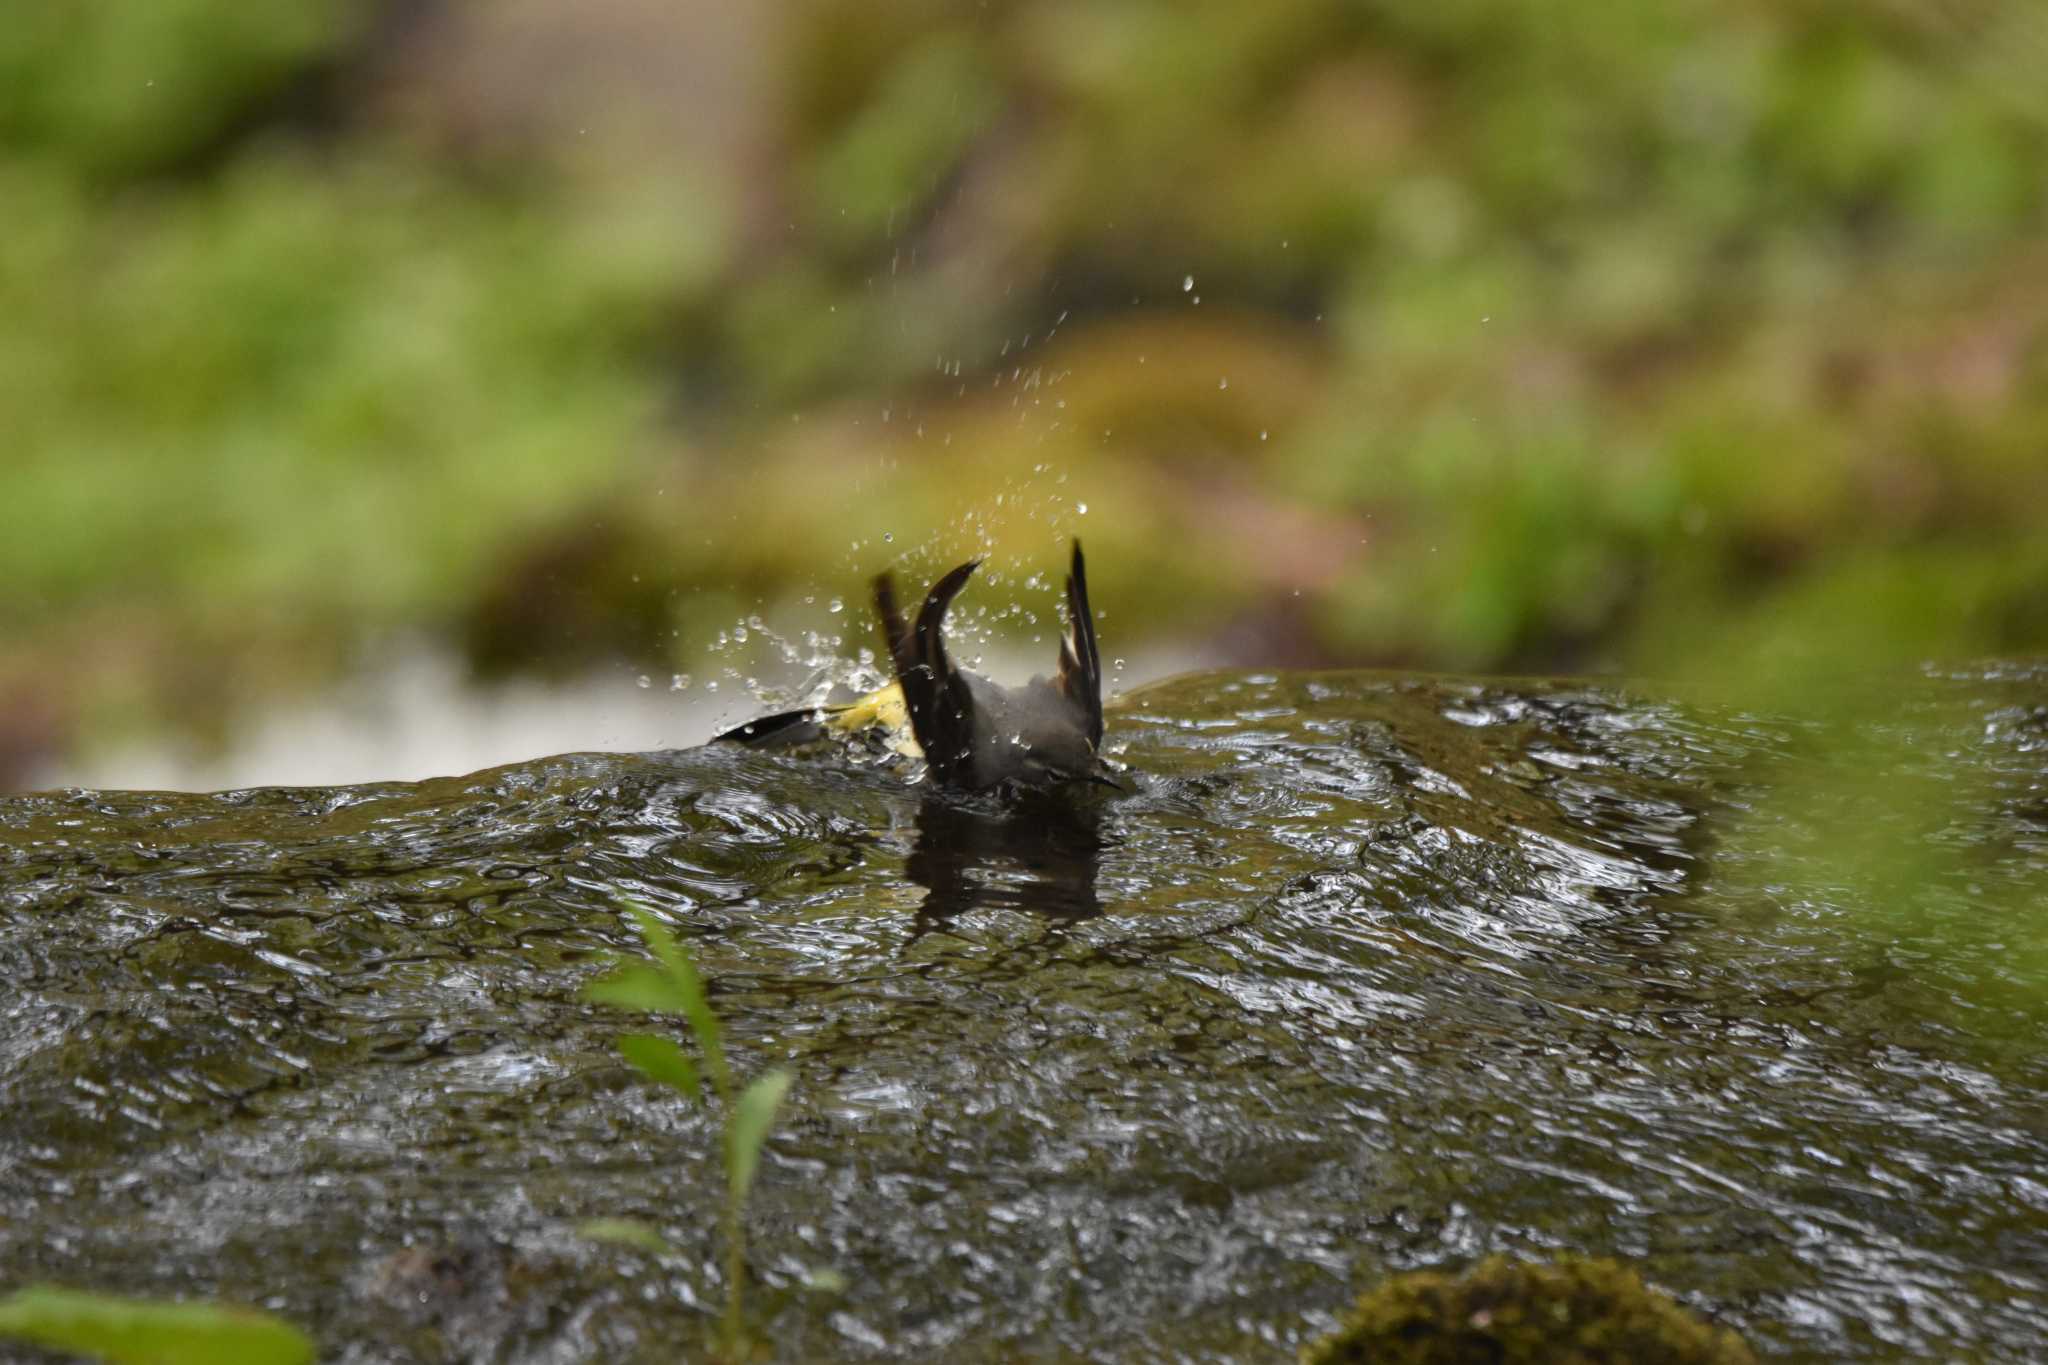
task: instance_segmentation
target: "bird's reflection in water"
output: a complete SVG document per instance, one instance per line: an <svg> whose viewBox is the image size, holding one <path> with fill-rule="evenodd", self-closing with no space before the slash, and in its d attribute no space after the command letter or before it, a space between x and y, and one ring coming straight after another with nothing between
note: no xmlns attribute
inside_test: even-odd
<svg viewBox="0 0 2048 1365"><path fill-rule="evenodd" d="M919 810L916 842L905 868L910 877L928 890L920 918L945 921L979 908L1009 908L1069 920L1085 919L1102 913L1095 885L1102 846L1098 802L1057 792L1024 794L1012 801L986 805L936 793L926 794Z"/></svg>

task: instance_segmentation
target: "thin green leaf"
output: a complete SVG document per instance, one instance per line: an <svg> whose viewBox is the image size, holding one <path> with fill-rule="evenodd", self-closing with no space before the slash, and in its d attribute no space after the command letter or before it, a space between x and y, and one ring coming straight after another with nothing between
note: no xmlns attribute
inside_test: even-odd
<svg viewBox="0 0 2048 1365"><path fill-rule="evenodd" d="M627 908L674 986L681 1013L685 1015L703 1055L705 1069L714 1088L722 1098L730 1098L732 1082L722 1047L721 1031L692 957L652 912L641 906L634 905Z"/></svg>
<svg viewBox="0 0 2048 1365"><path fill-rule="evenodd" d="M689 1015L690 1004L685 994L665 971L647 963L628 963L620 966L610 974L585 986L581 993L584 1000L635 1011L684 1015Z"/></svg>
<svg viewBox="0 0 2048 1365"><path fill-rule="evenodd" d="M621 1055L647 1078L675 1090L689 1098L701 1100L701 1082L695 1066L674 1040L654 1035L626 1034L619 1037L617 1044Z"/></svg>
<svg viewBox="0 0 2048 1365"><path fill-rule="evenodd" d="M761 1149L774 1120L778 1108L791 1083L791 1076L786 1072L775 1069L756 1079L739 1098L729 1116L726 1130L728 1171L731 1196L736 1204L745 1200L755 1174Z"/></svg>
<svg viewBox="0 0 2048 1365"><path fill-rule="evenodd" d="M71 1353L94 1356L113 1365L217 1365L228 1360L240 1365L304 1365L314 1358L314 1344L306 1334L281 1318L254 1310L201 1303L180 1303L135 1299L49 1287L31 1287L0 1300L0 1335Z"/></svg>
<svg viewBox="0 0 2048 1365"><path fill-rule="evenodd" d="M575 1229L579 1235L589 1240L636 1249L657 1256L675 1254L675 1248L649 1225L638 1220L619 1218L602 1218L585 1221Z"/></svg>

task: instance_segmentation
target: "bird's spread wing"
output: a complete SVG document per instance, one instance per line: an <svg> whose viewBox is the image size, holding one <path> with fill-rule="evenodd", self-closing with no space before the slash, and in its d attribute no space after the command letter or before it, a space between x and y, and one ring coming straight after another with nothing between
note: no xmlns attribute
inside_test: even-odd
<svg viewBox="0 0 2048 1365"><path fill-rule="evenodd" d="M1063 696L1085 710L1090 746L1099 747L1104 728L1101 692L1102 677L1094 623L1088 600L1083 553L1078 539L1074 542L1070 572L1065 584L1069 627L1061 642L1055 685Z"/></svg>
<svg viewBox="0 0 2048 1365"><path fill-rule="evenodd" d="M875 602L914 733L936 780L951 784L966 776L973 760L973 702L964 678L951 664L943 645L943 620L951 602L981 562L977 559L958 566L933 585L922 604L914 626L905 622L896 603L893 581L888 572L877 576L874 585Z"/></svg>

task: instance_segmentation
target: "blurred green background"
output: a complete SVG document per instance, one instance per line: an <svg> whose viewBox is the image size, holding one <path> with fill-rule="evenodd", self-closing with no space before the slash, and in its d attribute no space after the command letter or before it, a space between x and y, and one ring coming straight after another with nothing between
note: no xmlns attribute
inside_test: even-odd
<svg viewBox="0 0 2048 1365"><path fill-rule="evenodd" d="M1821 679L1947 657L2039 651L2048 638L2048 18L2039 0L1432 0L1428 3L709 3L705 0L305 0L265 7L220 0L16 0L0 48L0 786L68 753L162 733L225 738L250 708L317 692L401 637L446 641L478 676L699 671L709 640L752 613L825 609L904 549L914 575L990 538L1018 569L1052 568L1064 533L1087 538L1108 651L1174 648L1238 662Z"/></svg>

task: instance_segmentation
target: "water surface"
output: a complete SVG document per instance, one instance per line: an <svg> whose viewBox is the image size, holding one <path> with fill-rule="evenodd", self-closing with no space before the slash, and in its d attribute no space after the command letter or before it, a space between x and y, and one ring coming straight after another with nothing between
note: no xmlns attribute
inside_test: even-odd
<svg viewBox="0 0 2048 1365"><path fill-rule="evenodd" d="M1615 687L1354 674L1202 674L1132 696L1110 723L1132 789L1008 804L940 799L888 769L731 749L556 757L433 782L181 795L71 790L0 799L0 1278L268 1303L314 1329L331 1360L617 1361L691 1359L720 1297L715 1120L647 1087L611 1050L627 1019L577 1002L607 952L638 950L623 903L654 908L698 953L744 1070L780 1064L797 1078L751 1208L757 1306L780 1359L1287 1359L1373 1277L1501 1252L1614 1254L1779 1360L2035 1360L2048 1332L2048 667L2009 665L1908 681L1850 725ZM579 1219L643 1217L685 1253L661 1259L577 1239ZM800 1287L816 1266L846 1276L842 1297Z"/></svg>

